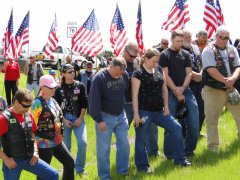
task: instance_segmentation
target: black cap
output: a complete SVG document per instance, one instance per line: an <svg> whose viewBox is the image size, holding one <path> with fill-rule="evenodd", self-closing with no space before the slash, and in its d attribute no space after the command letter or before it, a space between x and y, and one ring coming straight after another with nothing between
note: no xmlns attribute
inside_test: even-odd
<svg viewBox="0 0 240 180"><path fill-rule="evenodd" d="M62 67L61 72L64 73L68 70L70 69L74 69L74 67L70 64L64 64Z"/></svg>

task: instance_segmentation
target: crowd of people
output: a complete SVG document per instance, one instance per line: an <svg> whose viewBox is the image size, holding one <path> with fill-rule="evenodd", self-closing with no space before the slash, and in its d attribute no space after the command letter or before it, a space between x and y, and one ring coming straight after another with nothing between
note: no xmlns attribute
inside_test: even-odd
<svg viewBox="0 0 240 180"><path fill-rule="evenodd" d="M208 41L206 30L200 30L193 41L191 31L185 30L176 30L171 33L170 43L167 38L162 38L160 45L147 49L143 55L139 56L137 43L129 42L125 47L121 56L113 58L109 66L94 74L92 61L86 64L86 69L79 72L69 55L66 63L61 67L60 78L56 78L56 71L51 69L48 74L44 74L42 66L31 55L25 67L24 72L27 76L27 89L18 89L20 74L19 65L10 59L4 65L1 71L6 73L5 80L7 103L0 96L0 132L2 147L0 151L0 157L3 161L3 168L4 178L8 180L19 179L22 170L26 170L37 175L37 179L59 179L58 171L49 165L53 156L63 165L63 179L74 180L74 171L81 176L85 174L87 143L87 123L84 116L87 111L95 122L96 138L96 153L98 176L100 180L107 180L111 179L110 157L112 134L116 136L116 172L124 176L128 175L130 148L128 137L129 127L133 124L135 131L135 149L134 158L137 172L152 173L149 161L150 156L159 157L158 134L158 127L164 128L163 151L166 158L173 160L173 164L182 167L187 167L193 165L188 159L195 154L199 137L207 137L207 150L218 154L220 149L219 144L218 121L224 106L231 112L236 123L239 136L240 130L240 96L238 92L239 87L240 63L237 49L229 43L229 30L225 25L217 28L214 41ZM71 155L72 138L73 131L77 141L77 150L76 159ZM206 120L206 135L202 133L203 121ZM35 99L30 94L34 89Z"/></svg>

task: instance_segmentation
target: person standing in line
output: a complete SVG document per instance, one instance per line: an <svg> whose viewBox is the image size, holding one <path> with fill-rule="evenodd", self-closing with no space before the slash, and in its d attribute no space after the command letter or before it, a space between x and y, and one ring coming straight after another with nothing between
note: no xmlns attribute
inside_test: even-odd
<svg viewBox="0 0 240 180"><path fill-rule="evenodd" d="M134 71L131 79L132 83L132 94L134 114L134 120L136 136L135 141L135 162L138 171L147 173L151 172L146 149L146 136L149 130L151 123L153 123L167 130L170 134L171 138L167 140L172 141L170 149L173 151L174 164L182 166L189 166L192 164L185 158L184 148L182 140L182 130L181 126L170 114L168 107L168 92L166 84L165 76L158 64L160 54L158 50L151 48L153 49L148 49L142 59L141 67Z"/></svg>
<svg viewBox="0 0 240 180"><path fill-rule="evenodd" d="M195 98L192 92L189 87L189 84L192 78L192 71L191 58L190 54L186 51L182 49L183 39L183 34L182 30L177 30L172 32L171 39L172 43L170 47L161 53L160 58L160 64L166 77L167 86L169 90L169 106L170 112L174 118L177 118L177 114L179 106L184 103L187 109L188 109L188 113L184 119L186 127L185 150L186 156L193 155L197 145L199 130L199 116L197 103ZM169 131L165 130L164 151L166 158L173 158L173 152L171 148L170 150L171 145L172 141L171 140Z"/></svg>
<svg viewBox="0 0 240 180"><path fill-rule="evenodd" d="M63 139L69 151L71 151L72 131L73 131L77 141L77 148L78 146L76 159L75 161L76 173L80 175L85 174L86 151L87 145L87 130L86 123L84 117L88 105L88 101L84 84L74 79L74 67L70 64L65 64L62 68L62 74L61 87L57 88L54 96L58 103L60 104L63 111L64 135Z"/></svg>
<svg viewBox="0 0 240 180"><path fill-rule="evenodd" d="M37 62L36 61L36 57L32 55L30 55L29 60L26 62L24 70L24 74L27 75L27 88L31 93L34 89L35 98L38 95L40 87L39 86L39 80L42 75L44 75L44 72L41 64Z"/></svg>
<svg viewBox="0 0 240 180"><path fill-rule="evenodd" d="M20 76L20 69L19 65L16 61L12 59L8 59L6 62L5 61L1 70L4 74L5 73L4 81L6 97L8 106L11 106L12 104L12 99L17 91L18 89L19 82Z"/></svg>
<svg viewBox="0 0 240 180"><path fill-rule="evenodd" d="M204 109L204 104L201 93L202 91L202 64L201 51L199 47L197 45L193 44L192 43L192 36L191 32L187 30L183 30L183 44L182 48L190 53L192 62L192 79L189 85L190 89L192 90L193 94L195 97L198 105L199 117L199 137L205 137L205 135L201 133L203 123L205 118ZM183 127L182 127L185 131L187 129Z"/></svg>
<svg viewBox="0 0 240 180"><path fill-rule="evenodd" d="M96 123L96 146L98 175L100 180L111 180L110 171L110 153L111 145L112 133L114 133L116 137L116 146L117 150L116 155L116 169L118 174L124 175L128 175L129 157L130 150L128 138L128 121L124 110L125 100L124 95L126 88L128 84L128 76L126 72L126 61L122 58L119 57L112 60L110 66L106 69L99 72L94 76L90 90L89 99L90 107L90 114Z"/></svg>
<svg viewBox="0 0 240 180"><path fill-rule="evenodd" d="M215 37L216 41L208 46L204 48L202 55L203 69L203 79L204 87L202 93L203 98L205 107L204 107L206 118L207 142L207 146L208 150L215 153L219 153L219 142L220 144L218 129L218 120L223 110L224 105L231 113L236 124L238 131L238 137L240 132L240 105L238 101L236 104L232 103L228 97L234 89L235 85L239 84L240 68L240 63L238 54L236 48L228 43L230 31L226 26L219 26L216 31ZM237 99L238 97L234 97Z"/></svg>
<svg viewBox="0 0 240 180"><path fill-rule="evenodd" d="M66 146L62 140L63 132L62 117L62 111L56 100L53 97L55 93L55 89L58 85L54 79L51 75L44 75L40 77L39 84L43 95L38 96L34 101L31 107L31 111L33 115L36 125L37 123L38 129L36 132L37 147L39 152L39 157L49 164L50 164L53 156L63 165L63 180L74 180L74 160L71 155ZM38 176L38 180L42 178Z"/></svg>
<svg viewBox="0 0 240 180"><path fill-rule="evenodd" d="M19 180L22 170L28 171L37 175L43 179L50 180L58 180L58 172L44 161L39 158L35 135L33 134L36 132L37 128L32 115L30 114L29 109L32 103L33 99L31 95L27 89L19 89L16 93L13 99L13 106L3 112L0 116L0 135L2 139L2 144L3 150L0 150L0 157L3 161L3 168L2 168L5 180Z"/></svg>

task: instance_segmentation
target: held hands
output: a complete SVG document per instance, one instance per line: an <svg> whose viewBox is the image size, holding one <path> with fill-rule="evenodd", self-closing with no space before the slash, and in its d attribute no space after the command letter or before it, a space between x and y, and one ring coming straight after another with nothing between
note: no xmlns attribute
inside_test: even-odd
<svg viewBox="0 0 240 180"><path fill-rule="evenodd" d="M99 123L98 122L98 127L101 133L102 132L103 132L107 130L107 127L105 122L103 121Z"/></svg>
<svg viewBox="0 0 240 180"><path fill-rule="evenodd" d="M34 153L30 161L31 166L32 165L35 165L38 161L39 157L38 152L34 152Z"/></svg>
<svg viewBox="0 0 240 180"><path fill-rule="evenodd" d="M71 128L72 128L72 126L73 124L68 120L64 118L63 117L63 121L66 126L66 127Z"/></svg>
<svg viewBox="0 0 240 180"><path fill-rule="evenodd" d="M177 89L174 90L174 95L177 97L183 94L184 90L183 86L179 86L175 88Z"/></svg>
<svg viewBox="0 0 240 180"><path fill-rule="evenodd" d="M10 169L14 169L17 165L13 158L9 157L5 158L7 159L3 159L4 162L6 166Z"/></svg>
<svg viewBox="0 0 240 180"><path fill-rule="evenodd" d="M83 120L83 118L78 118L74 123L73 125L72 123L72 126L77 128L78 127L82 124Z"/></svg>
<svg viewBox="0 0 240 180"><path fill-rule="evenodd" d="M163 109L163 115L166 116L170 114L170 112L168 106L165 106Z"/></svg>
<svg viewBox="0 0 240 180"><path fill-rule="evenodd" d="M236 78L231 76L232 77L225 78L225 84L228 89L232 89L234 84L237 79Z"/></svg>

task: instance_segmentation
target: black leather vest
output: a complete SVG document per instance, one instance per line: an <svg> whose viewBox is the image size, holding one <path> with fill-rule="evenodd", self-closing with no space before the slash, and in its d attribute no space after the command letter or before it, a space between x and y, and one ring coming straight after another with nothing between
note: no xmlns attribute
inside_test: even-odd
<svg viewBox="0 0 240 180"><path fill-rule="evenodd" d="M18 158L25 158L32 157L34 150L34 140L32 137L32 121L28 112L24 116L25 120L22 125L21 125L11 112L9 110L5 110L3 113L8 123L8 132L2 136L2 144L4 153L9 157Z"/></svg>
<svg viewBox="0 0 240 180"><path fill-rule="evenodd" d="M41 101L42 105L42 110L40 115L39 118L37 126L38 126L38 129L35 134L39 137L50 140L53 140L55 136L55 123L54 121L56 117L53 114L43 98L41 96L37 98Z"/></svg>
<svg viewBox="0 0 240 180"><path fill-rule="evenodd" d="M29 64L29 68L28 72L27 81L28 84L32 84L33 82L33 71L32 64ZM41 75L40 64L37 63L37 81L39 84L39 80L42 74Z"/></svg>
<svg viewBox="0 0 240 180"><path fill-rule="evenodd" d="M227 77L227 70L224 64L223 57L221 57L218 47L214 44L212 44L208 46L210 47L210 48L213 52L215 57L216 65L216 69L225 77ZM216 80L208 74L206 70L204 70L202 76L204 85L207 85L214 88L219 89L225 90L227 89L224 83L220 82ZM226 48L228 56L228 60L231 73L233 73L234 70L233 63L235 57L233 57L229 54L234 54L234 50L233 47L227 46Z"/></svg>
<svg viewBox="0 0 240 180"><path fill-rule="evenodd" d="M61 99L62 97L63 102L62 106L61 106L64 113L74 114L74 115L78 116L80 115L80 111L79 94L84 92L80 92L80 84L82 84L78 81L75 81L73 87L71 94L71 96L66 96L66 91L65 93L64 89L60 89Z"/></svg>

